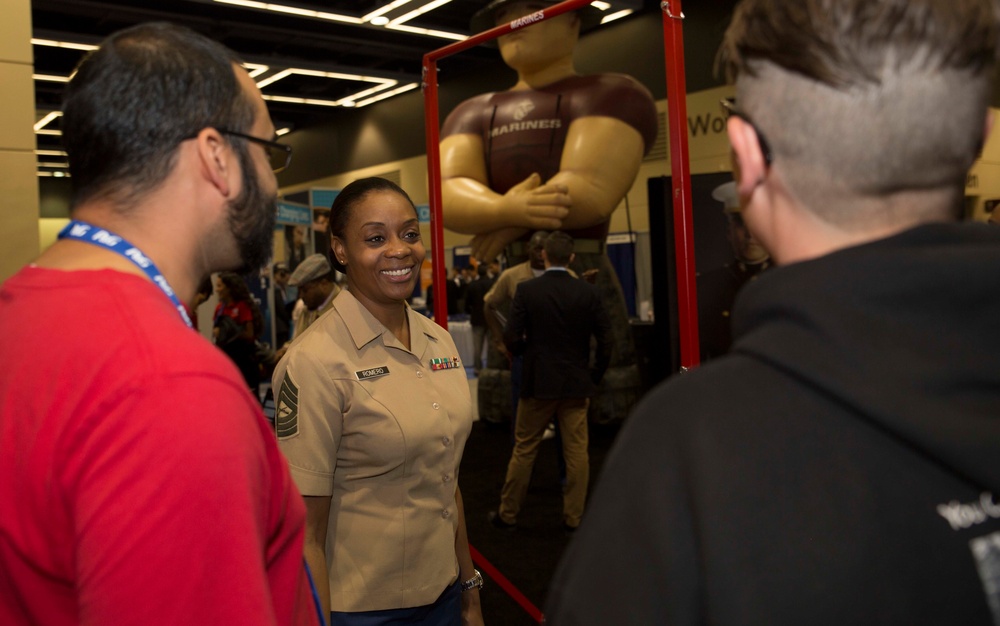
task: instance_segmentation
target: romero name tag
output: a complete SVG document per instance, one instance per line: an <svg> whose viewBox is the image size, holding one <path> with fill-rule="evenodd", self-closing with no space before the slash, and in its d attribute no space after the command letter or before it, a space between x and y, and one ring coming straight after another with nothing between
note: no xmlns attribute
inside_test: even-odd
<svg viewBox="0 0 1000 626"><path fill-rule="evenodd" d="M355 373L358 380L366 380L376 378L390 374L388 366L379 366L377 367L358 371Z"/></svg>

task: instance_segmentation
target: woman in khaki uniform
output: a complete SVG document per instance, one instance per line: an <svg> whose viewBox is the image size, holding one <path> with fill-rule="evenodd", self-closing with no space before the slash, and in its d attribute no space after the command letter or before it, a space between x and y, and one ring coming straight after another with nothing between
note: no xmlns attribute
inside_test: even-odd
<svg viewBox="0 0 1000 626"><path fill-rule="evenodd" d="M483 579L473 567L466 534L463 506L457 480L462 453L472 424L471 396L457 349L448 332L407 307L425 255L415 208L405 191L381 178L366 178L347 185L333 203L330 220L332 264L347 276L347 287L333 300L333 309L309 327L278 364L273 378L277 394L276 429L280 444L307 505L306 557L315 577L325 609L331 611L331 625L413 624L482 624L478 593Z"/></svg>

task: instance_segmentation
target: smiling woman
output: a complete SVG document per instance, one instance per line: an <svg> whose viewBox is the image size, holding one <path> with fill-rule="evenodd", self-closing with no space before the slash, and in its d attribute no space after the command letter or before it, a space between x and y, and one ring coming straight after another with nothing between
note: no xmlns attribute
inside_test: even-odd
<svg viewBox="0 0 1000 626"><path fill-rule="evenodd" d="M466 536L464 510L457 480L463 450L472 425L471 395L450 334L407 306L426 252L421 239L416 209L407 194L393 182L369 177L349 184L337 195L330 212L331 264L347 276L347 288L334 299L333 308L296 340L276 368L273 380L277 393L276 426L280 444L308 507L306 556L331 615L331 624L482 624L478 590L482 580L473 567Z"/></svg>

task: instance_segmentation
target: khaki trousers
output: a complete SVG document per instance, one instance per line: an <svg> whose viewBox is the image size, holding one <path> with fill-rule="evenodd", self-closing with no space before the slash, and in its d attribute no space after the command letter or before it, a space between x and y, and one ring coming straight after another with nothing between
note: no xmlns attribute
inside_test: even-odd
<svg viewBox="0 0 1000 626"><path fill-rule="evenodd" d="M553 416L557 418L563 445L567 482L564 488L563 507L564 524L574 528L579 525L584 510L589 478L588 436L587 413L590 399L580 398L551 400L531 398L520 398L518 405L515 432L515 443L501 495L500 518L507 523L515 523L529 486L533 465L547 425Z"/></svg>

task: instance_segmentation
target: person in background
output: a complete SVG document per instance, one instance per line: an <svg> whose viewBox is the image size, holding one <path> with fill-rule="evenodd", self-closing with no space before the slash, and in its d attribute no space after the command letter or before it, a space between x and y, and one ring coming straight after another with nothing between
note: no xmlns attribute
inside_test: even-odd
<svg viewBox="0 0 1000 626"><path fill-rule="evenodd" d="M274 171L287 165L291 149L274 142L275 131L258 88L231 51L188 29L157 22L118 31L85 57L67 84L61 122L73 189L71 221L57 242L0 287L0 356L7 365L0 374L0 624L63 626L83 624L236 624L308 626L319 624L303 562L305 508L258 403L231 362L194 329L182 303L192 303L200 280L216 271L253 271L266 264L273 238L277 185Z"/></svg>
<svg viewBox="0 0 1000 626"><path fill-rule="evenodd" d="M537 231L531 237L528 248L529 259L503 271L494 284L484 297L484 315L489 331L492 349L502 358L501 364L510 368L509 382L506 387L510 401L510 410L499 416L491 405L485 405L480 401L480 418L495 423L510 421L512 437L516 419L517 405L520 394L520 386L522 358L510 353L503 341L503 330L508 318L517 285L526 280L540 276L544 271L544 261L542 255L543 243L549 232ZM485 377L496 380L497 384L504 379L499 376L499 370L492 366L488 357L486 366L492 370Z"/></svg>
<svg viewBox="0 0 1000 626"><path fill-rule="evenodd" d="M285 225L285 238L286 260L290 271L294 272L298 266L307 256L307 227L300 225Z"/></svg>
<svg viewBox="0 0 1000 626"><path fill-rule="evenodd" d="M769 253L748 230L743 220L735 184L731 182L719 186L713 192L713 198L722 203L727 222L727 240L733 253L733 261L697 276L699 327L699 342L702 362L727 352L731 344L731 312L737 293L747 283L757 278L771 266Z"/></svg>
<svg viewBox="0 0 1000 626"><path fill-rule="evenodd" d="M335 279L335 274L326 255L317 253L306 258L291 276L289 284L297 287L300 300L304 303L294 320L295 337L299 336L316 320L332 308L332 302L341 289Z"/></svg>
<svg viewBox="0 0 1000 626"><path fill-rule="evenodd" d="M478 375L483 365L483 354L486 347L488 333L484 311L484 298L496 279L489 279L487 266L481 263L477 269L478 277L469 284L466 293L466 311L469 315L473 333L473 366L475 374Z"/></svg>
<svg viewBox="0 0 1000 626"><path fill-rule="evenodd" d="M234 272L223 272L218 274L215 283L215 292L219 301L212 317L217 321L221 317L227 317L235 322L237 336L250 342L255 340L262 328L259 309L252 297L242 277Z"/></svg>
<svg viewBox="0 0 1000 626"><path fill-rule="evenodd" d="M407 306L425 256L416 209L405 191L383 178L364 178L348 184L332 203L330 226L333 266L347 276L347 286L333 301L333 308L296 338L274 372L273 385L277 390L276 435L308 507L306 558L315 573L324 608L330 610L331 625L403 624L482 625L479 592L483 577L472 566L458 472L472 424L471 394L450 333Z"/></svg>
<svg viewBox="0 0 1000 626"><path fill-rule="evenodd" d="M523 378L516 419L514 449L510 460L498 510L490 514L490 522L497 528L514 530L528 487L535 458L547 427L552 419L558 420L565 465L563 524L566 532L573 533L582 519L589 479L587 408L608 365L612 348L610 320L598 292L593 285L573 277L566 271L573 258L573 239L567 234L558 230L545 238L542 255L546 270L540 277L521 282L517 287L510 315L504 330L504 340L510 353L524 355ZM591 366L591 339L597 347Z"/></svg>
<svg viewBox="0 0 1000 626"><path fill-rule="evenodd" d="M275 328L275 345L279 347L287 343L291 337L291 307L295 302L289 302L288 293L290 274L287 264L283 262L273 263L272 270L274 310Z"/></svg>
<svg viewBox="0 0 1000 626"><path fill-rule="evenodd" d="M325 251L329 249L328 229L329 215L329 210L325 208L313 209L313 220L312 229L314 241L314 250L321 252Z"/></svg>
<svg viewBox="0 0 1000 626"><path fill-rule="evenodd" d="M292 311L293 339L298 337L314 322L332 308L332 302L341 289L335 278L336 274L325 255L317 253L306 258L289 278L289 285L297 287L299 296ZM284 356L290 343L286 342L277 349L271 358L271 362L275 363Z"/></svg>
<svg viewBox="0 0 1000 626"><path fill-rule="evenodd" d="M242 277L234 272L221 272L216 279L216 293L219 301L213 316L215 342L238 367L248 386L256 396L258 390L261 376L256 343L263 330L263 319L258 305L251 295Z"/></svg>
<svg viewBox="0 0 1000 626"><path fill-rule="evenodd" d="M464 267L453 267L451 270L451 276L446 284L447 308L449 318L458 315L463 315L465 312L464 307L466 295L467 284L465 280L464 271Z"/></svg>
<svg viewBox="0 0 1000 626"><path fill-rule="evenodd" d="M1000 623L1000 503L1000 288L1000 229L961 222L966 177L993 125L990 103L1000 35L1000 8L994 0L742 0L724 37L719 62L735 85L735 102L726 102L735 183L746 225L777 263L736 296L732 351L651 391L625 423L610 453L583 523L554 577L545 613L553 626L622 624L923 625Z"/></svg>
<svg viewBox="0 0 1000 626"><path fill-rule="evenodd" d="M193 298L190 304L185 306L187 313L192 322L194 328L198 331L199 325L198 310L200 306L208 301L213 294L214 290L211 276L206 276L198 285Z"/></svg>

